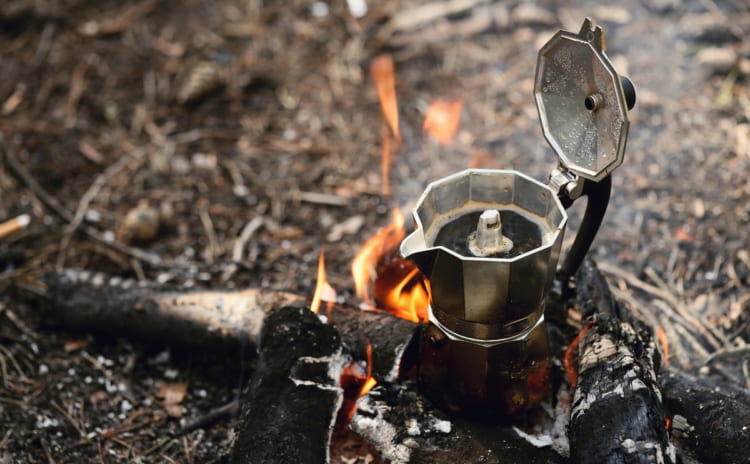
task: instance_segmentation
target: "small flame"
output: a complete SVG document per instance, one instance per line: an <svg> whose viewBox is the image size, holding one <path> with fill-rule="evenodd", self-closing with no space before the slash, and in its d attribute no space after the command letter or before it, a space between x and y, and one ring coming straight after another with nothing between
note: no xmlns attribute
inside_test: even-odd
<svg viewBox="0 0 750 464"><path fill-rule="evenodd" d="M563 360L564 368L566 372L569 383L572 387L576 386L578 374L578 349L581 341L586 333L591 327L593 323L589 323L576 335L566 349Z"/></svg>
<svg viewBox="0 0 750 464"><path fill-rule="evenodd" d="M667 335L662 327L657 327L656 330L657 337L661 345L662 351L662 366L669 366L669 347Z"/></svg>
<svg viewBox="0 0 750 464"><path fill-rule="evenodd" d="M390 196L390 167L393 150L391 139L391 136L386 125L384 123L383 130L382 151L381 166L382 192L383 196L388 197Z"/></svg>
<svg viewBox="0 0 750 464"><path fill-rule="evenodd" d="M352 273L355 284L356 294L366 302L374 307L374 302L370 293L370 288L377 275L377 266L384 256L392 255L397 249L405 235L404 218L400 210L395 209L391 212L393 218L391 223L378 231L365 242L356 256L352 264Z"/></svg>
<svg viewBox="0 0 750 464"><path fill-rule="evenodd" d="M351 363L344 368L340 378L340 385L344 392L344 397L342 405L337 415L336 426L336 430L343 430L349 423L356 409L356 403L359 398L367 394L378 382L372 377L373 365L372 345L368 342L366 352L367 358L367 364L366 373L362 372L361 364L357 362Z"/></svg>
<svg viewBox="0 0 750 464"><path fill-rule="evenodd" d="M398 105L395 89L395 68L392 57L384 54L374 58L371 64L370 72L376 87L384 121L383 128L381 165L382 193L386 197L390 196L390 166L394 148L393 138L398 146L401 140L399 125Z"/></svg>
<svg viewBox="0 0 750 464"><path fill-rule="evenodd" d="M401 140L399 128L399 120L397 100L395 89L395 67L392 56L384 54L375 57L371 62L370 73L375 83L383 115L394 137L397 141Z"/></svg>
<svg viewBox="0 0 750 464"><path fill-rule="evenodd" d="M310 307L311 311L317 314L319 311L322 300L330 303L334 302L336 298L336 291L328 282L325 268L324 251L321 247L318 265L317 281L315 290Z"/></svg>
<svg viewBox="0 0 750 464"><path fill-rule="evenodd" d="M361 388L359 393L359 397L361 397L368 393L377 383L377 382L372 375L373 365L372 345L368 342L366 351L367 359L367 376Z"/></svg>
<svg viewBox="0 0 750 464"><path fill-rule="evenodd" d="M447 145L451 143L458 129L463 102L459 100L439 100L430 105L427 111L423 125L423 130L443 145Z"/></svg>

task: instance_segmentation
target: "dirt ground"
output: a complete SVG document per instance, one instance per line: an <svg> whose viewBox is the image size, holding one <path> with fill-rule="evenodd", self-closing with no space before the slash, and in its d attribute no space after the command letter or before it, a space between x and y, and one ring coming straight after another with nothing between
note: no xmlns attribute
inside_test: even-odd
<svg viewBox="0 0 750 464"><path fill-rule="evenodd" d="M324 246L329 279L343 302L358 306L349 269L359 244L388 221L392 206L408 212L428 182L466 167L515 168L544 181L557 162L541 133L532 93L537 51L559 28L576 31L587 15L606 28L608 52L618 70L632 78L638 91L625 162L613 175L614 191L607 217L592 250L618 296L669 340L669 362L698 375L715 374L712 362L722 361L721 375L750 389L750 316L750 86L750 4L744 1L698 0L625 1L605 7L586 0L521 4L516 1L366 2L368 13L356 19L356 1L146 0L142 1L6 0L0 6L0 129L8 155L0 159L0 221L29 213L30 226L0 242L0 463L161 462L203 463L219 461L233 441L234 418L173 438L169 433L236 398L252 367L245 352L226 358L155 344L47 329L26 300L40 289L40 277L63 267L81 268L186 287L226 288L265 287L312 296L319 250ZM394 56L403 141L391 166L391 199L381 195L380 167L382 124L377 96L367 69L372 58L384 52ZM453 143L443 147L420 129L428 105L438 99L462 99L461 127ZM129 210L152 207L161 224L155 237L138 242L138 230L126 220ZM242 229L254 219L261 222L231 273L226 272ZM23 181L10 157L29 175Z"/></svg>

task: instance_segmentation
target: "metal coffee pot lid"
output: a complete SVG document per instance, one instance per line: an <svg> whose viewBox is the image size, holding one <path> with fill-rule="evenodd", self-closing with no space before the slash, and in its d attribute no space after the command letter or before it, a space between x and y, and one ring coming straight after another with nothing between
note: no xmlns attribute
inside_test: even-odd
<svg viewBox="0 0 750 464"><path fill-rule="evenodd" d="M556 153L563 167L584 178L597 182L604 178L622 163L624 155L629 126L628 111L635 104L635 93L629 80L619 75L605 53L606 48L603 30L600 26L593 27L591 20L587 18L578 34L565 31L557 32L539 52L534 91L538 111L545 138Z"/></svg>

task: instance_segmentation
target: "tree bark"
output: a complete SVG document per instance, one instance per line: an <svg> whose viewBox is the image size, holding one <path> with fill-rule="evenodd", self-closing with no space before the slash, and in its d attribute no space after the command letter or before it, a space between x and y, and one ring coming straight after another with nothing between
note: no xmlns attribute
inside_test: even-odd
<svg viewBox="0 0 750 464"><path fill-rule="evenodd" d="M577 276L578 306L585 313L587 307L594 310L594 324L583 337L579 346L578 375L571 413L569 433L572 461L583 464L676 462L675 451L669 440L665 425L665 414L657 377L657 368L661 361L650 329L620 308L610 294L606 282L591 260L586 260Z"/></svg>
<svg viewBox="0 0 750 464"><path fill-rule="evenodd" d="M242 413L238 436L229 460L230 464L265 464L288 463L313 464L330 462L329 447L335 420L343 399L343 391L339 386L339 380L346 360L340 338L335 328L325 324L305 307L287 306L270 314L266 319L260 338L258 367L253 375L249 391L242 404Z"/></svg>

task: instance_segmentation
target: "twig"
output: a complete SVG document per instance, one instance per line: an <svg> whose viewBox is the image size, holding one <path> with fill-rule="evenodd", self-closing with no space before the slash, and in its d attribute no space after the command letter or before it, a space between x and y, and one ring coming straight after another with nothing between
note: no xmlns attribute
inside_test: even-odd
<svg viewBox="0 0 750 464"><path fill-rule="evenodd" d="M51 404L53 407L55 409L63 415L78 432L82 438L86 436L86 432L84 428L82 428L82 424L77 423L71 416L69 412L64 409L54 401L52 401Z"/></svg>
<svg viewBox="0 0 750 464"><path fill-rule="evenodd" d="M715 361L719 358L732 355L741 354L745 354L750 353L750 345L744 345L744 346L732 348L722 348L718 350L711 354L705 359L704 364L709 364Z"/></svg>
<svg viewBox="0 0 750 464"><path fill-rule="evenodd" d="M643 291L659 298L666 306L670 311L680 315L688 324L703 335L709 343L717 348L721 347L721 344L714 334L706 328L706 324L693 315L688 313L680 302L673 294L666 290L649 284L639 279L631 273L606 263L607 262L601 262L598 267L604 272L622 278L630 285ZM658 282L664 283L659 279L654 279ZM655 275L655 271L651 270L651 273Z"/></svg>
<svg viewBox="0 0 750 464"><path fill-rule="evenodd" d="M6 237L22 230L31 223L31 217L27 214L23 214L16 217L1 223L0 224L0 238Z"/></svg>
<svg viewBox="0 0 750 464"><path fill-rule="evenodd" d="M154 10L158 4L158 0L147 0L125 8L112 17L102 19L98 21L88 21L79 26L78 32L85 36L97 36L117 34L123 31L129 26Z"/></svg>
<svg viewBox="0 0 750 464"><path fill-rule="evenodd" d="M21 182L27 186L42 203L64 221L69 223L73 221L74 215L64 207L53 197L43 189L31 175L12 154L5 143L4 138L0 134L0 151L3 157L11 171ZM87 235L103 244L120 252L148 263L156 267L161 266L163 263L159 257L148 254L139 249L131 247L115 240L111 240L107 238L101 233L92 227L85 227L84 231Z"/></svg>
<svg viewBox="0 0 750 464"><path fill-rule="evenodd" d="M204 250L204 258L209 265L213 263L218 247L216 237L215 229L207 209L201 209L199 212L199 216L207 237L208 241Z"/></svg>
<svg viewBox="0 0 750 464"><path fill-rule="evenodd" d="M121 170L132 162L138 162L142 160L147 150L141 149L130 153L129 156L124 156L104 170L94 181L81 198L77 207L73 218L65 229L64 235L60 245L60 253L58 257L57 266L59 270L63 267L67 248L73 234L81 224L88 208L90 204L99 193L100 190Z"/></svg>
<svg viewBox="0 0 750 464"><path fill-rule="evenodd" d="M351 203L348 198L337 195L315 192L298 191L299 200L305 202L324 205L335 206L346 206Z"/></svg>
<svg viewBox="0 0 750 464"><path fill-rule="evenodd" d="M40 438L40 442L42 446L44 453L46 456L50 464L56 464L56 462L49 451L48 446L45 439L44 438Z"/></svg>
<svg viewBox="0 0 750 464"><path fill-rule="evenodd" d="M5 306L4 304L0 303L0 315L4 315L8 320L12 322L17 329L26 335L33 340L39 340L39 335L30 329L16 316L14 312Z"/></svg>
<svg viewBox="0 0 750 464"><path fill-rule="evenodd" d="M0 450L4 449L10 438L15 429L15 427L10 427L3 437L0 441Z"/></svg>
<svg viewBox="0 0 750 464"><path fill-rule="evenodd" d="M66 222L70 222L73 218L72 214L68 211L53 197L47 193L11 153L5 142L4 137L0 134L0 150L7 165L13 174L28 187L45 206Z"/></svg>
<svg viewBox="0 0 750 464"><path fill-rule="evenodd" d="M234 400L209 412L205 415L189 423L171 434L173 438L177 438L200 428L205 428L217 422L223 418L235 414L239 409L240 404L238 400Z"/></svg>
<svg viewBox="0 0 750 464"><path fill-rule="evenodd" d="M226 282L233 276L242 260L242 256L247 243L255 233L265 222L263 216L256 216L244 226L238 238L233 245L232 256L232 263L229 264L222 276L222 282Z"/></svg>

